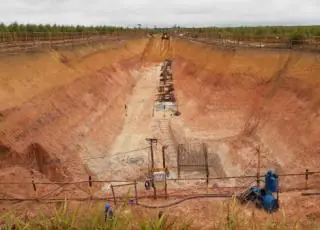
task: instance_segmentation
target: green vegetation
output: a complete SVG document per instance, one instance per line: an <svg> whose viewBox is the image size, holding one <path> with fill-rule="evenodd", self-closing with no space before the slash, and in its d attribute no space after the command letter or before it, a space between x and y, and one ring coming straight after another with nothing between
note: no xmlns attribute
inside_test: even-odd
<svg viewBox="0 0 320 230"><path fill-rule="evenodd" d="M7 25L0 23L0 32L14 32L19 33L33 32L56 33L66 32L93 33L105 34L114 32L135 31L153 32L158 33L166 30L182 32L188 32L196 34L220 35L241 36L275 37L273 36L286 37L296 36L299 35L305 37L320 36L320 26L269 26L247 27L224 27L226 28L218 27L196 28L183 28L176 26L169 28L151 28L153 29L142 28L140 24L139 26L134 28L130 28L107 26L94 26L72 25L53 25L45 24L47 25L39 24L22 24L14 23Z"/></svg>
<svg viewBox="0 0 320 230"><path fill-rule="evenodd" d="M9 32L24 33L28 32L29 33L34 32L55 33L69 32L75 33L73 32L86 33L95 33L104 34L111 33L119 31L130 30L127 28L120 27L102 26L83 26L79 25L75 26L71 25L70 26L64 25L52 25L46 24L48 25L37 24L39 25L33 24L23 24L13 23L9 25L6 25L2 23L0 25L0 32Z"/></svg>
<svg viewBox="0 0 320 230"><path fill-rule="evenodd" d="M14 229L32 230L34 229L57 230L94 230L121 230L134 229L149 230L172 229L183 230L188 228L188 224L179 222L165 215L159 218L156 214L152 217L143 217L138 214L134 215L133 211L128 207L124 205L116 209L114 218L105 220L103 210L103 206L101 205L96 206L94 205L81 209L72 210L67 207L67 203L63 203L61 207L56 208L51 216L40 212L32 218L18 218L13 214L9 213L4 215L1 219L3 220L4 224L1 229L9 230Z"/></svg>
<svg viewBox="0 0 320 230"><path fill-rule="evenodd" d="M159 217L157 211L152 211L124 205L116 209L114 218L110 220L105 221L103 211L103 205L83 205L86 207L71 210L65 202L61 206L55 209L51 215L40 212L32 217L26 217L18 218L12 214L5 214L1 219L3 223L2 229L20 229L29 230L33 229L60 230L70 229L75 230L81 229L88 230L94 229L109 230L124 230L129 229L152 230L165 230L174 229L178 230L191 229L197 229L204 227L216 230L247 230L251 229L260 230L269 230L306 229L315 230L317 227L314 220L300 220L296 221L292 219L287 218L286 214L283 210L275 216L266 214L256 210L239 206L235 200L213 207L217 215L214 218L214 223L211 216L209 221L204 217L201 219L195 216L188 215L189 220L183 219L187 217L177 217L165 215Z"/></svg>
<svg viewBox="0 0 320 230"><path fill-rule="evenodd" d="M297 36L297 35L305 37L320 36L320 26L262 26L258 27L234 27L222 28L216 27L204 28L200 28L178 29L180 30L198 34L204 34L206 33L210 35L220 35L241 36L267 37L276 37L274 36L282 37L286 37L288 38L292 36Z"/></svg>
<svg viewBox="0 0 320 230"><path fill-rule="evenodd" d="M39 24L21 24L15 23L8 25L1 23L0 26L0 43L3 42L22 41L22 42L38 40L44 41L51 40L59 40L83 38L87 36L114 35L125 36L140 35L145 33L145 30L140 28L129 28L106 26L93 26L71 25L53 25L45 24L47 25Z"/></svg>

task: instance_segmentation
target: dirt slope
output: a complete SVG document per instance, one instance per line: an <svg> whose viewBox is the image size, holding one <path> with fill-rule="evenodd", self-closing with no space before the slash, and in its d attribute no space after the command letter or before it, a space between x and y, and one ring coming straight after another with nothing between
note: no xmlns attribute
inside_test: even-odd
<svg viewBox="0 0 320 230"><path fill-rule="evenodd" d="M49 181L86 179L89 170L95 168L97 175L109 162L118 161L139 164L139 155L118 157L102 160L89 161L84 158L104 156L108 153L145 147L144 138L160 131L156 126L150 127L152 97L159 76L158 67L150 66L151 62L158 63L167 58L173 59L174 84L181 116L170 119L175 137L180 142L187 140L194 140L208 143L209 159L212 165L210 175L236 175L256 172L256 145L261 147L262 173L269 168L275 168L279 172L300 172L306 169L316 170L319 164L320 108L320 72L319 55L285 50L275 51L217 48L180 40L163 41L157 37L120 44L111 44L59 52L55 51L17 56L2 57L0 63L0 146L2 175L1 181L19 180L19 173L22 180L32 178L31 169L38 179ZM116 179L127 178L132 175L117 165L113 165ZM134 167L134 173L139 173L139 167L146 169L146 159L141 166ZM125 117L124 104L130 104L128 117ZM304 183L297 180L296 186ZM5 177L6 172L13 177Z"/></svg>
<svg viewBox="0 0 320 230"><path fill-rule="evenodd" d="M319 140L320 132L320 62L320 54L285 50L241 49L220 48L182 40L172 40L162 49L164 41L154 39L146 52L148 58L154 59L159 56L174 59L174 74L175 86L179 107L182 113L182 117L173 119L172 123L177 137L180 141L191 140L205 141L209 143L212 163L221 162L214 167L223 169L212 172L221 176L249 173L255 173L257 164L256 147L260 146L263 171L273 167L280 172L303 172L306 168L317 171L319 162L320 144Z"/></svg>
<svg viewBox="0 0 320 230"><path fill-rule="evenodd" d="M146 39L132 42L85 47L61 52L51 51L33 54L23 54L19 56L2 57L0 64L0 113L1 169L19 166L28 169L33 169L41 173L51 181L66 181L83 179L87 177L86 161L81 162L80 158L101 155L120 131L124 120L123 108L127 97L130 93L136 81L130 75L141 67L141 54L145 47ZM57 159L67 176L53 176L47 171L56 170L55 159ZM29 149L35 145L42 149L38 154L30 153ZM36 162L34 167L26 162Z"/></svg>

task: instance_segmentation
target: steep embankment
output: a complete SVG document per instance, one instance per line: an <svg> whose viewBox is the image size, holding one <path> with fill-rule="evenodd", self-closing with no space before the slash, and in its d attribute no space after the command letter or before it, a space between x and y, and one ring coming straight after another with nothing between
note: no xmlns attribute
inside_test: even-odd
<svg viewBox="0 0 320 230"><path fill-rule="evenodd" d="M223 176L247 173L254 173L257 164L255 146L260 145L263 171L267 168L273 167L281 172L300 171L307 167L311 170L317 169L319 149L320 123L319 112L320 102L319 57L315 54L286 51L276 51L233 49L221 49L181 40L163 40L156 38L92 48L90 47L61 52L51 51L36 54L2 58L0 64L0 107L1 143L2 168L17 166L26 168L26 162L33 160L30 167L52 180L83 178L85 174L85 161L81 162L79 157L97 157L105 154L123 127L124 117L124 105L136 81L132 75L133 71L149 61L160 62L167 58L174 59L173 67L175 88L181 116L173 119L173 129L180 141L183 131L188 139L197 139L208 142L210 163L215 166L212 173ZM43 168L58 168L54 176ZM50 164L60 160L61 168ZM36 146L35 151L31 146Z"/></svg>
<svg viewBox="0 0 320 230"><path fill-rule="evenodd" d="M179 105L185 125L198 133L185 131L190 138L203 139L208 139L212 145L211 152L216 153L220 156L220 160L230 174L243 173L244 168L250 168L254 171L256 164L256 153L254 146L259 145L261 149L262 167L267 168L272 167L284 172L297 171L302 171L307 167L317 170L319 162L320 141L319 143L320 129L320 57L316 54L282 50L275 51L217 48L185 41L175 41L173 45L175 59L174 64L175 82Z"/></svg>
<svg viewBox="0 0 320 230"><path fill-rule="evenodd" d="M1 178L6 181L18 180L15 176L21 174L20 179L31 181L31 175L23 170L34 170L38 173L42 173L46 178L52 181L60 181L78 179L84 179L86 174L86 166L81 162L79 157L97 156L102 154L121 130L124 117L124 106L126 98L130 93L136 81L132 76L133 72L141 67L141 56L148 40L139 40L123 43L84 47L62 52L53 50L41 53L2 57L0 63L0 151L2 175L5 171L12 171L11 167L15 167L15 174L9 174Z"/></svg>
<svg viewBox="0 0 320 230"><path fill-rule="evenodd" d="M255 147L259 145L261 149L261 172L264 173L267 168L274 167L280 172L302 171L307 167L311 170L317 170L319 164L320 108L320 72L319 57L314 54L282 51L246 50L220 49L185 41L177 40L163 41L157 38L99 47L90 47L61 52L51 51L29 55L0 58L0 182L25 181L27 185L13 184L1 186L0 197L26 198L35 195L31 182L32 177L44 182L57 181L83 180L86 176L85 161L79 158L94 157L93 168L112 170L102 176L123 178L143 176L146 171L148 153L145 148L139 154L134 152L130 155L114 155L100 160L99 156L107 154L111 145L114 152L130 150L134 148L146 147L145 137L152 136L161 130L161 124L150 122L153 113L150 107L152 103L152 94L157 92L156 87L159 75L157 66L137 75L141 76L140 81L136 81L134 72L144 63L151 61L159 62L167 58L174 58L173 69L175 92L178 100L181 116L172 118L172 129L178 140L193 139L208 142L210 176L240 175L246 173L255 174L257 164ZM298 194L288 194L283 194L281 198L281 205L289 207L289 218L300 215L296 208L298 204L303 208L303 215L317 215L317 199L298 198ZM87 183L79 185L37 185L37 193L53 197L63 194L69 197L78 195L87 196ZM208 216L208 200L203 205L196 201L195 212L188 214L188 208L181 206L181 210L173 210L181 215L188 215L204 224L203 217ZM293 185L284 183L286 179L281 176L281 188ZM129 104L128 115L125 120L124 104ZM134 97L127 98L131 93L135 84ZM294 178L299 183L305 181ZM232 186L229 179L226 184ZM220 183L215 180L209 183ZM247 186L248 182L240 184Z"/></svg>

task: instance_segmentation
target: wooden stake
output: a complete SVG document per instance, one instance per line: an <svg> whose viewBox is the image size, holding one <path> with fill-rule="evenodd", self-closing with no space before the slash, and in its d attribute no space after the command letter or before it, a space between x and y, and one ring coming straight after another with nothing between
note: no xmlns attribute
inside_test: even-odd
<svg viewBox="0 0 320 230"><path fill-rule="evenodd" d="M154 199L156 200L157 199L157 195L156 186L154 182L154 179L152 179L154 191Z"/></svg>
<svg viewBox="0 0 320 230"><path fill-rule="evenodd" d="M205 162L206 166L205 164L206 170L206 177L207 189L209 186L209 173L208 158L207 149L205 144L203 142L203 149L205 158Z"/></svg>
<svg viewBox="0 0 320 230"><path fill-rule="evenodd" d="M182 146L180 143L178 146L177 161L178 176L178 179L180 179L180 154L182 150Z"/></svg>
<svg viewBox="0 0 320 230"><path fill-rule="evenodd" d="M306 179L305 184L305 189L308 189L308 181L309 171L310 170L306 169L305 176L305 181Z"/></svg>
<svg viewBox="0 0 320 230"><path fill-rule="evenodd" d="M157 139L155 138L148 138L145 140L149 141L150 145L151 160L151 168L153 171L154 167L154 157L153 146L153 142L157 142Z"/></svg>
<svg viewBox="0 0 320 230"><path fill-rule="evenodd" d="M259 147L258 145L257 150L258 163L257 168L257 187L260 187L260 145Z"/></svg>
<svg viewBox="0 0 320 230"><path fill-rule="evenodd" d="M149 172L149 176L150 174L152 178L152 182L154 186L153 185L154 193L154 199L157 199L157 195L156 188L154 181L154 178L152 173L154 168L154 159L153 146L153 142L156 142L157 144L157 139L155 138L147 138L146 140L150 142L150 146L151 158L151 170Z"/></svg>
<svg viewBox="0 0 320 230"><path fill-rule="evenodd" d="M92 192L93 194L92 189L92 178L93 177L89 176L89 188L90 198L92 201Z"/></svg>
<svg viewBox="0 0 320 230"><path fill-rule="evenodd" d="M134 186L135 190L135 194L136 204L138 204L138 199L137 186L137 182L136 180Z"/></svg>
<svg viewBox="0 0 320 230"><path fill-rule="evenodd" d="M163 168L165 171L165 197L167 200L167 181L166 176L167 178L166 174L167 175L166 163L165 156L165 149L168 147L166 146L162 146L162 152L163 164Z"/></svg>
<svg viewBox="0 0 320 230"><path fill-rule="evenodd" d="M111 188L114 201L114 202L116 206L116 199L114 189L112 184L111 187Z"/></svg>

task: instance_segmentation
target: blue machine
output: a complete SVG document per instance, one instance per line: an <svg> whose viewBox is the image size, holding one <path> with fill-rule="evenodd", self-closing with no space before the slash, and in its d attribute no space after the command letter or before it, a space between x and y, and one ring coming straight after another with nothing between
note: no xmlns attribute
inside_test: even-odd
<svg viewBox="0 0 320 230"><path fill-rule="evenodd" d="M241 203L247 203L251 202L255 204L257 208L262 208L268 212L270 213L278 210L279 208L279 180L278 176L275 172L271 171L268 171L265 175L265 183L264 188L260 188L256 186L250 187L249 189L237 196ZM275 198L273 194L273 193L277 193L277 197Z"/></svg>
<svg viewBox="0 0 320 230"><path fill-rule="evenodd" d="M278 184L278 175L275 173L271 171L268 171L266 175L265 176L265 190L270 192L273 193L278 192L279 185Z"/></svg>

